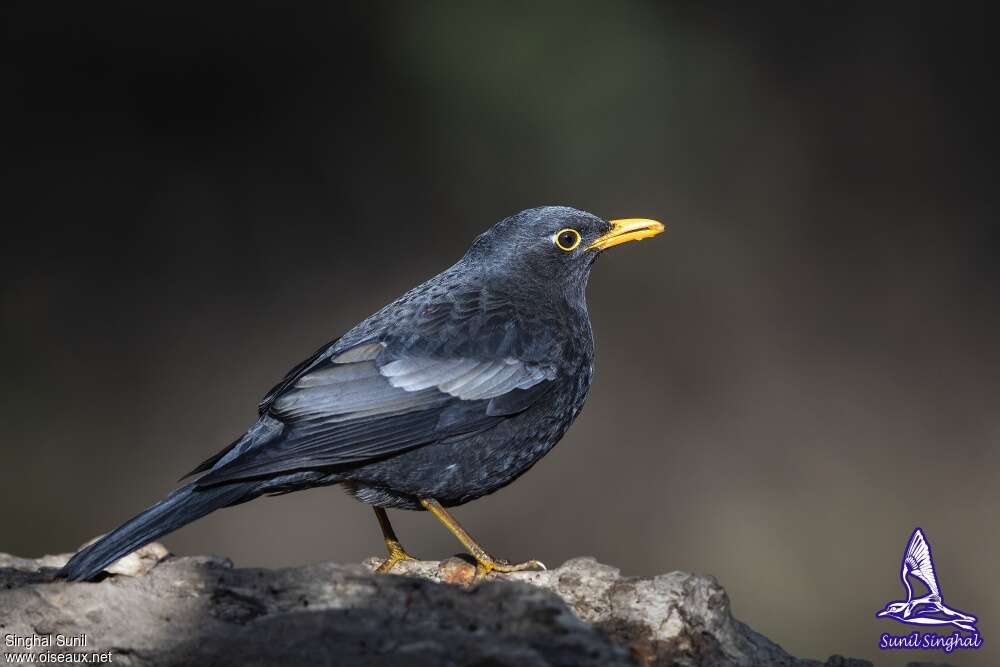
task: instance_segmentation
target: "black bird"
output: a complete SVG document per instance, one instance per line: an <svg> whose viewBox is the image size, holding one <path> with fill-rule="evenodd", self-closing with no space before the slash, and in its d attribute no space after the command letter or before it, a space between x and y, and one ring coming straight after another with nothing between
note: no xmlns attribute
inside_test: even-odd
<svg viewBox="0 0 1000 667"><path fill-rule="evenodd" d="M545 567L535 560L514 564L490 556L445 510L499 490L529 469L559 441L582 407L592 380L594 345L584 292L592 267L603 249L661 233L664 225L648 219L605 220L569 207L543 207L523 211L502 221L477 238L461 260L365 320L296 367L260 401L258 421L240 438L190 472L198 477L74 556L58 575L73 580L92 579L116 559L219 508L235 505L265 494L276 494L339 483L358 499L373 506L389 553L379 570L387 572L399 561L410 558L395 536L385 510L391 508L431 511L458 539L477 561L477 575Z"/></svg>

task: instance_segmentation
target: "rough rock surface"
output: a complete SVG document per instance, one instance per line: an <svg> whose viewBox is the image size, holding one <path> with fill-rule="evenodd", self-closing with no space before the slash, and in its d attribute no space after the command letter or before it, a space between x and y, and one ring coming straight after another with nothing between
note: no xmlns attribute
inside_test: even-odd
<svg viewBox="0 0 1000 667"><path fill-rule="evenodd" d="M825 663L797 659L731 616L727 593L710 577L677 572L646 579L622 577L617 569L580 557L550 571L491 576L486 583L466 587L474 568L463 560L401 562L399 576L372 575L372 560L363 565L318 564L278 570L234 569L228 561L211 557L169 558L158 544L136 558L131 570L92 584L53 581L54 570L65 562L67 555L30 560L0 554L0 637L87 636L86 648L34 647L33 652L113 653L113 665L465 665L481 667L564 665L711 665L820 667ZM830 667L863 667L871 663L833 656L824 664ZM9 647L0 641L0 652L24 651Z"/></svg>

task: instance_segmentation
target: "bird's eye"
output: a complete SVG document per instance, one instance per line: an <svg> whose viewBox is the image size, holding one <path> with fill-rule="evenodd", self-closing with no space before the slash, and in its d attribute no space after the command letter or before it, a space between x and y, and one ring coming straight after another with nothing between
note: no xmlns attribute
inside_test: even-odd
<svg viewBox="0 0 1000 667"><path fill-rule="evenodd" d="M568 252L574 250L581 243L581 235L577 230L569 228L564 228L557 233L554 238L554 243L562 250Z"/></svg>

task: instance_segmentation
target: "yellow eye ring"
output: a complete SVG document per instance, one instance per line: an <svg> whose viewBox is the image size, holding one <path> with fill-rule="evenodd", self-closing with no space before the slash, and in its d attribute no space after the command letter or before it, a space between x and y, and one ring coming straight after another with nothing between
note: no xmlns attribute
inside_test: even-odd
<svg viewBox="0 0 1000 667"><path fill-rule="evenodd" d="M567 252L572 251L578 247L581 241L581 235L577 230L570 228L563 228L553 236L553 243L560 249Z"/></svg>

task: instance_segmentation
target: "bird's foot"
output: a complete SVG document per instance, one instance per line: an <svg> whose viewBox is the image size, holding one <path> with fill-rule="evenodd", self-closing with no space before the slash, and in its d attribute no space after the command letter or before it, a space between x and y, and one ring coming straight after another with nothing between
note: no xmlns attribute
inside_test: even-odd
<svg viewBox="0 0 1000 667"><path fill-rule="evenodd" d="M432 498L421 498L420 503L426 510L430 512L459 540L476 562L476 570L474 581L482 580L487 574L494 571L504 573L546 569L545 565L537 560L531 560L520 563L511 563L505 560L494 558L481 547L477 541L472 538L449 512L436 500Z"/></svg>
<svg viewBox="0 0 1000 667"><path fill-rule="evenodd" d="M398 541L385 540L388 553L388 557L375 569L375 573L388 573L400 562L408 560L417 560L413 556L408 553Z"/></svg>
<svg viewBox="0 0 1000 667"><path fill-rule="evenodd" d="M476 572L474 580L477 581L484 579L490 572L508 573L526 571L544 571L548 568L541 561L533 559L519 563L512 563L503 559L495 558L484 552L473 554L476 560Z"/></svg>

